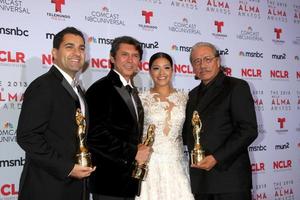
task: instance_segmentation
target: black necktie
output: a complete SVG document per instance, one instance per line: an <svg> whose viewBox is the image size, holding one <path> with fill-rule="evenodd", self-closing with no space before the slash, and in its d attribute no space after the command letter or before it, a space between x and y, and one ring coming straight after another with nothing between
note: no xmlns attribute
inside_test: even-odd
<svg viewBox="0 0 300 200"><path fill-rule="evenodd" d="M138 96L138 92L136 88L132 88L130 85L126 85L125 87L128 92L130 95L131 96L132 96L135 103L138 114L138 119L140 120L144 117L142 116L143 114L143 109L142 104Z"/></svg>
<svg viewBox="0 0 300 200"><path fill-rule="evenodd" d="M73 89L76 88L79 93L79 89L78 91L79 84L79 81L77 79L73 79L71 83L71 85ZM77 93L76 96L77 94L76 105L77 108L81 108L80 101Z"/></svg>
<svg viewBox="0 0 300 200"><path fill-rule="evenodd" d="M138 127L140 136L139 141L141 142L142 140L143 123L144 121L144 112L143 108L142 103L138 95L138 92L136 88L132 88L132 94L133 98L136 103L138 114L138 119L139 119L138 123Z"/></svg>
<svg viewBox="0 0 300 200"><path fill-rule="evenodd" d="M138 92L136 88L131 88L131 94L136 104L138 113L138 117L140 121L143 121L143 109L141 101L138 95Z"/></svg>
<svg viewBox="0 0 300 200"><path fill-rule="evenodd" d="M82 98L84 97L84 93L79 85L76 86L76 87L79 94Z"/></svg>
<svg viewBox="0 0 300 200"><path fill-rule="evenodd" d="M132 87L130 85L126 85L125 87L129 94L133 93L132 92Z"/></svg>
<svg viewBox="0 0 300 200"><path fill-rule="evenodd" d="M87 113L87 109L86 111L87 107L87 105L85 100L85 96L84 93L79 84L76 86L76 88L80 97L77 98L81 98L82 102L84 105L85 113ZM81 106L78 107L82 109ZM80 105L80 103L78 104Z"/></svg>

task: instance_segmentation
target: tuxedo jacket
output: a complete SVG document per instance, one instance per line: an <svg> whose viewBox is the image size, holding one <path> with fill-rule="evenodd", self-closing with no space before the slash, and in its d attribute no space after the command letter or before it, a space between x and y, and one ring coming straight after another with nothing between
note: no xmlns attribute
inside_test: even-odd
<svg viewBox="0 0 300 200"><path fill-rule="evenodd" d="M68 199L77 200L82 200L82 181L72 178L68 176L75 164L75 156L78 149L77 132L77 127L75 119L75 113L79 103L78 97L70 85L59 71L53 65L49 71L32 82L24 93L24 98L18 124L17 133L17 142L25 152L26 155L24 168L21 176L19 188L19 200L64 200Z"/></svg>
<svg viewBox="0 0 300 200"><path fill-rule="evenodd" d="M89 148L92 154L92 158L93 164L97 166L96 171L90 176L90 188L92 193L110 196L121 197L133 197L137 194L138 186L138 181L131 177L132 172L137 151L137 146L141 139L142 134L143 114L142 108L138 109L139 115L138 120L132 100L128 92L123 85L117 73L111 70L107 76L97 81L87 90L86 95L87 102L90 110L90 127L87 140Z"/></svg>
<svg viewBox="0 0 300 200"><path fill-rule="evenodd" d="M242 191L249 191L252 186L252 178L249 155L248 154L248 146L254 141L257 136L257 124L254 106L254 102L247 82L243 80L226 76L221 71L211 85L207 87L206 93L201 98L200 91L200 85L189 92L189 99L187 105L186 116L186 120L184 125L183 134L184 143L188 146L190 152L194 146L194 141L191 121L194 110L198 111L202 123L202 127L200 135L200 143L205 151L205 155L213 155L217 161L217 165L209 171L202 170L194 168L190 168L190 174L192 190L194 194L205 193L224 193Z"/></svg>

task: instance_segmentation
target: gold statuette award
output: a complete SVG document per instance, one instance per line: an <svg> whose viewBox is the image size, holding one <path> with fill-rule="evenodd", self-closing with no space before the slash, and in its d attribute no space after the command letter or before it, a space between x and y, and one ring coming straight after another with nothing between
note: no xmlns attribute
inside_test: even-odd
<svg viewBox="0 0 300 200"><path fill-rule="evenodd" d="M89 152L88 151L85 140L86 140L86 123L85 118L82 113L80 109L78 108L76 111L76 122L78 126L77 132L77 136L79 141L79 147L78 151L76 155L76 163L82 166L88 167L92 167L91 157L91 153Z"/></svg>
<svg viewBox="0 0 300 200"><path fill-rule="evenodd" d="M138 165L137 161L135 164L135 169L133 170L132 177L141 180L145 180L145 178L147 175L148 168L147 163L147 162L141 165ZM154 138L155 132L154 134L155 129L155 125L151 124L150 124L148 128L146 137L143 143L144 145L148 146L152 146L154 142Z"/></svg>
<svg viewBox="0 0 300 200"><path fill-rule="evenodd" d="M201 123L200 117L197 111L195 111L193 112L192 123L193 128L194 144L194 148L191 152L191 162L192 164L196 164L202 160L205 156L204 151L201 146L200 143L200 134L202 126L202 121Z"/></svg>

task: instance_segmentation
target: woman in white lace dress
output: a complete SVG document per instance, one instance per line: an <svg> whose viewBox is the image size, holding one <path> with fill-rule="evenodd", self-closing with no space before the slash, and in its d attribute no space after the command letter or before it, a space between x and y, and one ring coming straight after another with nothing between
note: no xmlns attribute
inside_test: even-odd
<svg viewBox="0 0 300 200"><path fill-rule="evenodd" d="M149 90L139 95L143 104L145 116L144 127L144 137L150 123L156 125L155 134L155 140L153 146L153 152L148 163L148 173L145 181L142 181L140 197L136 197L136 200L192 200L194 199L191 191L188 172L188 160L184 153L182 138L181 132L185 117L185 108L187 99L187 95L182 92L175 90L172 86L173 63L171 57L165 53L160 52L155 54L150 58L149 65L149 69L151 77L154 83L154 87Z"/></svg>

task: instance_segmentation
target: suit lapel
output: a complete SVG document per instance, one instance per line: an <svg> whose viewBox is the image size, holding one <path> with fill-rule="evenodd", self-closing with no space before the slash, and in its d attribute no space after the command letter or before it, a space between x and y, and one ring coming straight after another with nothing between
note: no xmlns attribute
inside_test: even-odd
<svg viewBox="0 0 300 200"><path fill-rule="evenodd" d="M200 113L203 113L205 110L214 100L219 94L222 90L222 87L215 87L208 91L207 92L204 97L197 102L198 106L197 106L199 110Z"/></svg>
<svg viewBox="0 0 300 200"><path fill-rule="evenodd" d="M64 79L63 79L61 83L63 86L72 97L75 101L79 103L79 99L77 95L73 89L68 82Z"/></svg>
<svg viewBox="0 0 300 200"><path fill-rule="evenodd" d="M77 105L80 105L79 100L77 95L71 86L63 76L56 68L57 67L52 66L50 70L61 82L62 85L70 95L75 101Z"/></svg>
<svg viewBox="0 0 300 200"><path fill-rule="evenodd" d="M214 102L214 99L218 97L218 96L222 91L224 87L222 83L223 83L225 77L223 74L219 74L219 75L217 78L215 83L212 84L214 85L209 86L208 90L205 95L201 98L197 98L196 105L197 110L201 113L205 112L205 111L209 106L210 104Z"/></svg>
<svg viewBox="0 0 300 200"><path fill-rule="evenodd" d="M109 80L110 79L111 80L114 87L120 95L122 99L123 99L127 106L130 111L130 112L132 116L136 121L137 123L137 118L134 106L132 100L132 99L130 95L126 89L123 85L119 77L119 75L112 70L111 70L107 76Z"/></svg>
<svg viewBox="0 0 300 200"><path fill-rule="evenodd" d="M121 87L114 86L114 87L120 95L125 102L129 109L131 114L136 121L137 121L137 118L134 106L132 100L132 99L130 95L124 86L120 88Z"/></svg>

